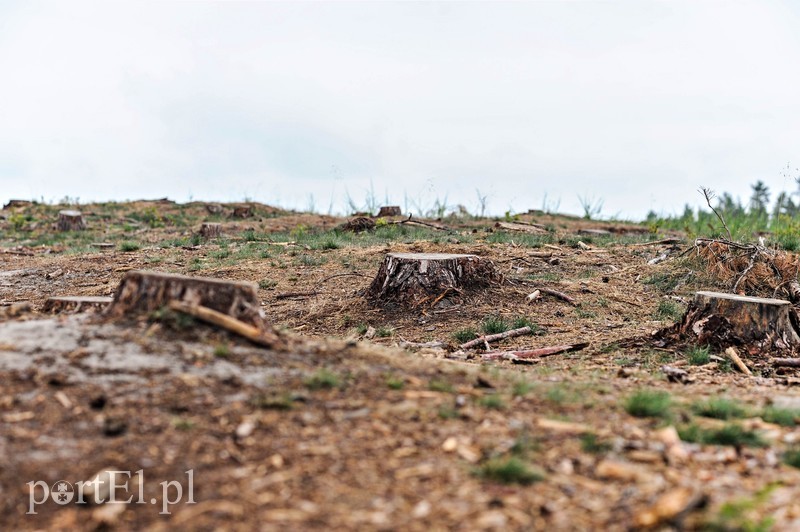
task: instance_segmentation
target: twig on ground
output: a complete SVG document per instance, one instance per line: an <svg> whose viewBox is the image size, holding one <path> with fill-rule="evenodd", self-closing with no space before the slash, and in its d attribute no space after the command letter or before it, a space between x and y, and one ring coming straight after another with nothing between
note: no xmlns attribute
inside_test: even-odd
<svg viewBox="0 0 800 532"><path fill-rule="evenodd" d="M187 314L206 322L215 325L245 338L250 341L259 345L270 347L276 345L279 341L277 335L273 332L266 331L225 314L201 305L193 305L180 301L174 300L169 302L168 307L172 310Z"/></svg>
<svg viewBox="0 0 800 532"><path fill-rule="evenodd" d="M572 352L584 349L590 344L587 343L580 343L547 347L530 350L510 351L497 351L483 354L481 359L486 360L509 359L507 360L522 359L530 359L544 357L568 352Z"/></svg>
<svg viewBox="0 0 800 532"><path fill-rule="evenodd" d="M316 295L320 295L318 291L314 290L315 291L294 292L290 292L280 293L275 296L277 300L297 298L311 297Z"/></svg>
<svg viewBox="0 0 800 532"><path fill-rule="evenodd" d="M725 353L734 363L739 370L746 375L752 376L751 370L746 366L740 357L737 351L734 347L728 347L725 351Z"/></svg>
<svg viewBox="0 0 800 532"><path fill-rule="evenodd" d="M503 339L515 337L532 333L531 327L526 326L516 329L510 330L500 333L482 336L473 340L464 343L459 346L462 349L468 349L484 343L488 350L488 342L491 342Z"/></svg>
<svg viewBox="0 0 800 532"><path fill-rule="evenodd" d="M562 300L574 306L578 306L578 302L573 298L561 292L552 289L544 288L538 288L539 291L544 294L547 294Z"/></svg>

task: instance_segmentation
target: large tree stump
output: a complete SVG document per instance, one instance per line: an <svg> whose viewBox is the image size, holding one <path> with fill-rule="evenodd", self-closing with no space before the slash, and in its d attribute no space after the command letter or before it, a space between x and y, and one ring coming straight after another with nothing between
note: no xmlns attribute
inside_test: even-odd
<svg viewBox="0 0 800 532"><path fill-rule="evenodd" d="M55 314L60 313L81 313L88 312L94 313L104 311L112 301L112 298L108 297L76 296L64 296L60 297L51 297L46 300L42 312Z"/></svg>
<svg viewBox="0 0 800 532"><path fill-rule="evenodd" d="M18 208L31 206L37 203L29 200L24 200L10 199L8 203L3 206L3 210L10 209L14 209Z"/></svg>
<svg viewBox="0 0 800 532"><path fill-rule="evenodd" d="M77 231L85 229L86 226L80 211L70 210L59 211L58 218L57 227L59 231Z"/></svg>
<svg viewBox="0 0 800 532"><path fill-rule="evenodd" d="M732 346L743 346L752 352L759 351L764 352L775 349L789 349L800 345L800 326L797 315L790 302L783 300L743 296L733 294L701 291L696 294L679 326L679 331L683 337L694 338L699 345L710 345L722 349Z"/></svg>
<svg viewBox="0 0 800 532"><path fill-rule="evenodd" d="M109 317L116 318L140 314L148 314L167 306L172 301L178 301L191 305L209 308L260 328L265 328L266 324L261 310L257 292L257 286L253 283L221 280L209 278L193 277L149 271L130 271L123 278L106 313Z"/></svg>
<svg viewBox="0 0 800 532"><path fill-rule="evenodd" d="M494 283L500 282L502 278L491 261L469 254L407 253L388 253L385 258L375 278L366 293L368 299L381 303L396 303L416 305L429 302L433 304L443 302L445 297L451 297L464 292L486 287Z"/></svg>
<svg viewBox="0 0 800 532"><path fill-rule="evenodd" d="M251 205L244 206L235 206L230 216L232 218L249 218L254 216L253 209Z"/></svg>
<svg viewBox="0 0 800 532"><path fill-rule="evenodd" d="M381 206L379 212L376 217L384 217L401 216L402 214L401 208L398 206Z"/></svg>
<svg viewBox="0 0 800 532"><path fill-rule="evenodd" d="M200 235L207 239L213 238L217 238L221 236L221 229L222 227L220 223L202 223L200 230Z"/></svg>

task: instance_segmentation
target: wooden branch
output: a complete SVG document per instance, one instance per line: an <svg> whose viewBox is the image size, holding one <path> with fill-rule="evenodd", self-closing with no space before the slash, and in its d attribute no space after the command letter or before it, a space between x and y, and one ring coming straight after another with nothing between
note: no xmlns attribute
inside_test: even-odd
<svg viewBox="0 0 800 532"><path fill-rule="evenodd" d="M642 243L633 244L633 246L638 247L658 245L662 245L677 244L682 242L682 239L676 238L666 238L664 239L655 241L651 241Z"/></svg>
<svg viewBox="0 0 800 532"><path fill-rule="evenodd" d="M552 289L544 288L538 288L539 291L544 294L547 294L562 300L574 306L578 306L578 302L573 298L561 292Z"/></svg>
<svg viewBox="0 0 800 532"><path fill-rule="evenodd" d="M276 299L278 300L296 298L309 297L314 296L320 293L316 291L306 291L304 292L292 292L280 293L276 295Z"/></svg>
<svg viewBox="0 0 800 532"><path fill-rule="evenodd" d="M752 372L744 363L740 357L737 351L734 347L728 347L725 351L725 353L734 363L739 370L746 375L752 376Z"/></svg>
<svg viewBox="0 0 800 532"><path fill-rule="evenodd" d="M414 342L403 340L399 343L399 347L404 348L443 348L447 346L447 343L441 341L419 342Z"/></svg>
<svg viewBox="0 0 800 532"><path fill-rule="evenodd" d="M278 343L279 339L275 333L264 331L259 328L217 311L200 305L192 305L181 301L173 300L168 303L168 308L172 310L184 313L243 337L252 342L261 346L272 347Z"/></svg>
<svg viewBox="0 0 800 532"><path fill-rule="evenodd" d="M482 355L482 360L511 359L528 359L539 358L569 352L579 351L587 347L590 343L579 343L573 344L554 346L535 349L531 350L509 351L499 351L488 353Z"/></svg>
<svg viewBox="0 0 800 532"><path fill-rule="evenodd" d="M509 330L504 332L490 335L485 335L470 341L463 343L458 347L462 349L466 349L474 347L478 345L503 339L515 337L532 333L532 329L528 326L526 326L521 328Z"/></svg>
<svg viewBox="0 0 800 532"><path fill-rule="evenodd" d="M772 365L776 367L787 367L796 368L800 367L800 358L774 358L772 361Z"/></svg>
<svg viewBox="0 0 800 532"><path fill-rule="evenodd" d="M417 220L412 220L412 214L409 214L408 218L404 220L395 221L387 222L387 225L400 224L410 224L423 226L438 230L443 231L451 232L452 230L446 227L439 226L430 223Z"/></svg>

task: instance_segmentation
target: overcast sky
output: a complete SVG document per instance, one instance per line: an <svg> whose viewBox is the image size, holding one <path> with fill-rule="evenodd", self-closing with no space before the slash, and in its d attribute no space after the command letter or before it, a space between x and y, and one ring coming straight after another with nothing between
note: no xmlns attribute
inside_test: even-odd
<svg viewBox="0 0 800 532"><path fill-rule="evenodd" d="M12 198L104 200L168 197L178 200L255 200L288 207L344 211L347 194L361 206L372 186L378 201L427 208L437 199L476 210L480 193L492 213L544 207L582 214L580 198L603 206L602 214L641 220L650 209L667 214L681 211L684 204L701 205L700 184L748 199L750 184L761 178L773 190L796 190L800 151L800 6L797 2L635 2L425 3L40 2L0 0L0 202Z"/></svg>

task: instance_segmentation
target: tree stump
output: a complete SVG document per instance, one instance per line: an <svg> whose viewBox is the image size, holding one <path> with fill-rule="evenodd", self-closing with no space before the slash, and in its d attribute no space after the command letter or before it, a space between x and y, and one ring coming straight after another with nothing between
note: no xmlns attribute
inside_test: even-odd
<svg viewBox="0 0 800 532"><path fill-rule="evenodd" d="M249 218L253 216L253 210L252 206L249 205L245 206L235 206L230 216L232 218Z"/></svg>
<svg viewBox="0 0 800 532"><path fill-rule="evenodd" d="M213 238L217 238L221 236L221 229L222 227L220 223L202 223L200 230L200 235L207 239Z"/></svg>
<svg viewBox="0 0 800 532"><path fill-rule="evenodd" d="M104 311L112 301L112 298L108 297L76 296L65 296L61 297L52 297L47 299L43 307L42 311L46 313L56 314L61 313L80 313L89 312L94 313Z"/></svg>
<svg viewBox="0 0 800 532"><path fill-rule="evenodd" d="M418 305L429 301L433 304L443 303L447 305L446 297L489 286L502 280L502 276L497 271L491 261L469 254L407 253L389 253L385 257L375 278L365 294L368 299L380 303L399 303L405 305Z"/></svg>
<svg viewBox="0 0 800 532"><path fill-rule="evenodd" d="M59 231L77 231L85 229L86 226L80 211L70 210L59 211L58 218L57 227Z"/></svg>
<svg viewBox="0 0 800 532"><path fill-rule="evenodd" d="M34 206L35 202L28 200L24 200L10 199L8 203L3 206L3 210L20 208L25 207Z"/></svg>
<svg viewBox="0 0 800 532"><path fill-rule="evenodd" d="M743 296L734 294L700 291L696 295L678 327L681 335L695 339L699 345L709 345L722 349L732 346L743 346L752 352L759 351L764 352L774 349L789 349L800 345L800 324L796 313L790 302L783 300Z"/></svg>
<svg viewBox="0 0 800 532"><path fill-rule="evenodd" d="M149 271L129 271L121 281L106 314L112 318L142 314L148 314L167 306L172 300L209 308L260 328L266 327L257 293L257 286L253 283L221 280L211 278L193 277Z"/></svg>
<svg viewBox="0 0 800 532"><path fill-rule="evenodd" d="M379 211L377 217L383 217L402 216L402 212L400 206L382 206Z"/></svg>
<svg viewBox="0 0 800 532"><path fill-rule="evenodd" d="M222 205L217 203L210 203L205 205L206 210L210 213L208 214L217 215L222 214L224 209Z"/></svg>

